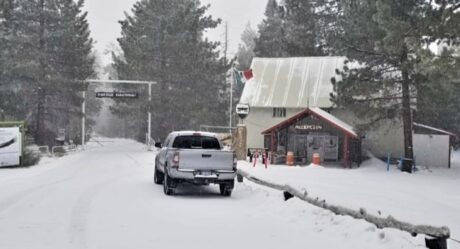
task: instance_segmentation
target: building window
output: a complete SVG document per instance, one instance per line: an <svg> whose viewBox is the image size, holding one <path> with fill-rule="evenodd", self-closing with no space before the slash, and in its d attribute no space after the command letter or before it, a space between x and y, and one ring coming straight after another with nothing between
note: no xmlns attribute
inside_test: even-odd
<svg viewBox="0 0 460 249"><path fill-rule="evenodd" d="M273 117L277 117L284 118L286 117L286 108L273 108Z"/></svg>

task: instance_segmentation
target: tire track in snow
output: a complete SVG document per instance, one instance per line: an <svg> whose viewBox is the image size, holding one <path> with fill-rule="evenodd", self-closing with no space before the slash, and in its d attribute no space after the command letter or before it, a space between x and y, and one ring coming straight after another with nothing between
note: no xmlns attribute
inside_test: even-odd
<svg viewBox="0 0 460 249"><path fill-rule="evenodd" d="M141 167L142 165L141 163L132 156L126 153L125 152L125 156L127 156L130 160L134 162L134 163L137 167Z"/></svg>
<svg viewBox="0 0 460 249"><path fill-rule="evenodd" d="M72 209L70 220L70 225L68 230L69 238L69 244L74 248L79 249L83 249L87 248L87 229L88 225L89 217L95 197L108 185L112 184L118 180L123 177L128 177L124 174L122 175L116 176L87 188L80 196Z"/></svg>
<svg viewBox="0 0 460 249"><path fill-rule="evenodd" d="M16 204L19 203L24 200L28 197L31 196L36 193L44 190L64 182L69 182L67 181L72 180L76 177L68 177L70 178L63 179L61 180L35 186L30 188L26 188L26 189L13 194L11 196L4 198L0 201L0 214L6 211Z"/></svg>
<svg viewBox="0 0 460 249"><path fill-rule="evenodd" d="M78 180L83 177L90 175L90 173L86 173L82 174L82 168L80 167L72 170L70 173L71 176L58 180L36 184L34 186L25 188L22 190L15 192L8 196L4 197L0 199L0 214L8 210L13 206L25 200L29 197L35 194L65 182L67 183L70 181ZM63 168L55 168L51 170L40 174L34 177L39 178L44 176L48 176L52 172L53 174L56 170L60 170ZM23 183L27 185L27 182Z"/></svg>

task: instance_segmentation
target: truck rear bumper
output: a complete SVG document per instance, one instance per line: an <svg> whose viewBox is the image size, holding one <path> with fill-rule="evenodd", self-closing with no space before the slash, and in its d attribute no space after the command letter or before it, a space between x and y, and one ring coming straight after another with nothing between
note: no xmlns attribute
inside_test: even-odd
<svg viewBox="0 0 460 249"><path fill-rule="evenodd" d="M199 183L218 183L224 181L233 180L236 176L236 171L230 170L216 170L204 171L188 169L171 169L167 172L169 172L171 177L176 179Z"/></svg>

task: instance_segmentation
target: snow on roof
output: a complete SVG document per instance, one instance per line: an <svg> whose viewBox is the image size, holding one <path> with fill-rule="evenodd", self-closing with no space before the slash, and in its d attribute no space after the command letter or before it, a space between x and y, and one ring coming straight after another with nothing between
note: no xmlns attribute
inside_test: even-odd
<svg viewBox="0 0 460 249"><path fill-rule="evenodd" d="M193 131L189 130L191 131L176 131L171 133L171 134L179 136L190 136L194 135L199 134L202 136L217 137L217 135L216 133L201 131Z"/></svg>
<svg viewBox="0 0 460 249"><path fill-rule="evenodd" d="M262 134L268 134L274 131L288 126L309 114L312 114L326 121L326 122L339 129L351 136L355 138L359 138L358 134L355 132L353 127L327 112L317 107L312 107L305 110L293 116L274 126L262 132Z"/></svg>
<svg viewBox="0 0 460 249"><path fill-rule="evenodd" d="M333 86L331 82L331 78L336 76L336 69L342 69L346 58L344 57L298 57L294 58L254 58L251 67L253 71L254 77L246 83L241 98L240 103L248 104L252 107L280 107L297 108L318 107L327 108L333 105L330 99L330 95L333 91Z"/></svg>
<svg viewBox="0 0 460 249"><path fill-rule="evenodd" d="M346 123L329 113L317 107L312 107L314 108L309 108L311 111L322 117L327 120L331 123L334 124L342 129L346 131L350 134L356 137L358 137L358 135L354 130L354 128L350 125Z"/></svg>
<svg viewBox="0 0 460 249"><path fill-rule="evenodd" d="M414 122L413 125L418 127L430 130L441 133L452 136L456 137L457 135L453 133L440 129L426 125L421 124Z"/></svg>

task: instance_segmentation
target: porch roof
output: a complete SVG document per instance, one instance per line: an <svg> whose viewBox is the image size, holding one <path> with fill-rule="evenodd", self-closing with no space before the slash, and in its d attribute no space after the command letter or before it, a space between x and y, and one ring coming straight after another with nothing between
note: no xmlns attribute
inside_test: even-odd
<svg viewBox="0 0 460 249"><path fill-rule="evenodd" d="M312 107L306 109L303 111L268 129L262 132L263 135L267 135L277 130L285 128L309 115L312 115L324 121L334 127L340 130L351 137L359 140L359 137L352 126L346 123L320 108L316 107Z"/></svg>

